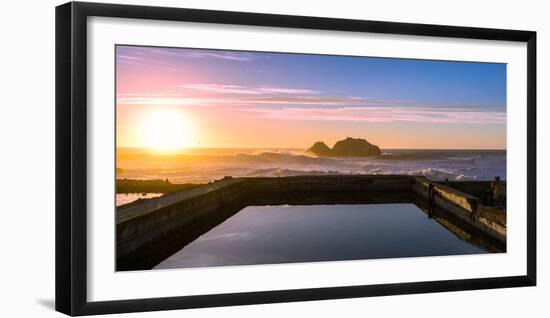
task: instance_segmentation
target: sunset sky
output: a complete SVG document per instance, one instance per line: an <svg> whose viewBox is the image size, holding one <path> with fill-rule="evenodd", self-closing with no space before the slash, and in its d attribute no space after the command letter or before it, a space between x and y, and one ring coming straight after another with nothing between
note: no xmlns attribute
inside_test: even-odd
<svg viewBox="0 0 550 318"><path fill-rule="evenodd" d="M473 63L279 53L116 46L117 147L146 147L168 149L199 147L232 148L306 148L317 141L325 141L330 147L338 140L348 136L362 138L383 148L506 149L506 64Z"/></svg>

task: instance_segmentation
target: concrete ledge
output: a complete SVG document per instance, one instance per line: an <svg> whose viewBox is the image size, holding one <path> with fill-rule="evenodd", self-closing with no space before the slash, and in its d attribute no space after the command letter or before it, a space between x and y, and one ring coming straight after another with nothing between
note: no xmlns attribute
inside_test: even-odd
<svg viewBox="0 0 550 318"><path fill-rule="evenodd" d="M474 231L505 247L506 237L506 217L505 210L483 205L479 198L442 184L430 181L423 177L403 175L337 175L333 176L306 176L263 178L227 178L213 183L147 200L140 204L131 205L118 209L116 218L117 270L134 270L151 268L199 236L248 205L300 204L305 205L338 204L413 203L422 204L419 199L425 203L427 214L433 218L436 208L444 212L439 214L449 216L444 218L439 217L438 223L446 222L449 229L461 228L453 232L458 235L467 236ZM450 218L460 220L460 226L451 225ZM476 184L476 192L481 185Z"/></svg>
<svg viewBox="0 0 550 318"><path fill-rule="evenodd" d="M506 211L501 207L489 207L484 205L480 199L471 195L452 188L444 184L430 181L423 177L414 177L413 190L416 194L429 200L430 184L433 190L432 201L434 205L442 209L451 213L458 218L468 223L479 231L505 245L506 241ZM491 183L488 183L486 188L490 189Z"/></svg>

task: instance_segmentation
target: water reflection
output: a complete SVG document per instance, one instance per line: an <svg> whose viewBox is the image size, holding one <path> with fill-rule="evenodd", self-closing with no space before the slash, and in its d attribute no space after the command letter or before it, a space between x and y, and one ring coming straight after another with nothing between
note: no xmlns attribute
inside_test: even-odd
<svg viewBox="0 0 550 318"><path fill-rule="evenodd" d="M348 260L405 257L471 254L488 253L481 248L464 241L432 219L413 204L405 204L340 205L312 205L249 206L201 236L159 264L155 268L174 268L302 262Z"/></svg>
<svg viewBox="0 0 550 318"><path fill-rule="evenodd" d="M118 194L117 192L116 197L116 207L133 202L139 199L148 199L158 197L163 195L163 193L128 193Z"/></svg>

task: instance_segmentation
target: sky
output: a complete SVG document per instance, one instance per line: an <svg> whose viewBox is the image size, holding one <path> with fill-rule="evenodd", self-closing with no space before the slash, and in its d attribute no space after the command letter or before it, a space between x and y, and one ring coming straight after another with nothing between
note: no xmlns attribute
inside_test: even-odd
<svg viewBox="0 0 550 318"><path fill-rule="evenodd" d="M480 63L364 57L215 50L126 46L116 46L116 61L117 147L149 147L270 148L306 148L318 141L325 141L330 147L338 140L348 137L363 138L385 149L506 149L506 64Z"/></svg>

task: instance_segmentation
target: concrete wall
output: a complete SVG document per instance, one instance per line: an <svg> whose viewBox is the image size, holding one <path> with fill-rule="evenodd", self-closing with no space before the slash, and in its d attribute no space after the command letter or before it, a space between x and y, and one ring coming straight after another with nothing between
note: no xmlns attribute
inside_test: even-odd
<svg viewBox="0 0 550 318"><path fill-rule="evenodd" d="M197 237L203 233L196 233L197 228L208 228L207 224L216 219L234 203L240 201L244 191L240 185L242 180L229 180L230 182L221 182L214 185L205 186L195 190L184 191L149 200L143 204L133 205L126 209L117 210L116 242L117 246L117 270L123 270L151 268L164 258L177 251L187 241ZM186 235L176 235L183 231ZM162 239L164 244L159 244Z"/></svg>
<svg viewBox="0 0 550 318"><path fill-rule="evenodd" d="M140 204L135 204L120 208L117 212L117 270L145 269L151 268L202 234L248 205L304 204L302 205L339 204L400 203L415 202L413 195L428 202L428 214L433 212L431 204L450 212L464 223L472 225L476 229L501 242L505 242L506 235L505 214L502 210L484 206L479 199L471 195L437 183L431 182L425 178L409 176L353 175L337 176L306 176L267 178L228 178L214 183L148 200Z"/></svg>
<svg viewBox="0 0 550 318"><path fill-rule="evenodd" d="M430 181L422 177L415 177L413 183L412 190L418 195L432 202L436 207L449 212L461 220L468 223L476 229L501 243L506 244L506 214L505 210L499 207L492 207L484 205L480 199L471 195L442 184ZM432 189L433 196L430 200L430 184Z"/></svg>
<svg viewBox="0 0 550 318"><path fill-rule="evenodd" d="M476 197L480 199L484 205L505 207L506 203L506 182L497 178L493 181L453 181L443 182L442 184Z"/></svg>
<svg viewBox="0 0 550 318"><path fill-rule="evenodd" d="M377 175L335 175L333 176L297 176L272 178L268 177L250 178L245 178L247 187L252 191L333 191L409 191L411 186L411 176L389 175L385 176Z"/></svg>

